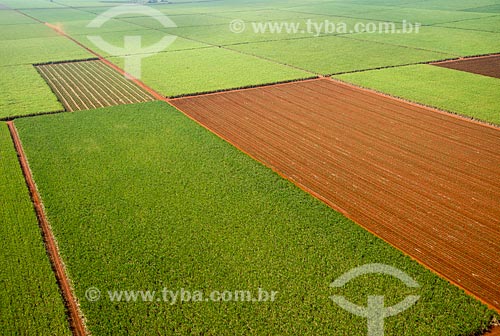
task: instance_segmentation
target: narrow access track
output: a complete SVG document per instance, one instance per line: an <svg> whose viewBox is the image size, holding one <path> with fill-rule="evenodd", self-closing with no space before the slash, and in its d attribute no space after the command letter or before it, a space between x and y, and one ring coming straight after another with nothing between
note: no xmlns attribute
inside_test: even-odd
<svg viewBox="0 0 500 336"><path fill-rule="evenodd" d="M32 200L45 243L46 249L66 306L70 326L74 336L84 336L88 334L85 327L76 299L76 297L72 291L69 280L66 274L64 265L60 256L56 242L44 211L43 205L26 158L21 142L14 124L11 120L7 124L18 155L19 160Z"/></svg>

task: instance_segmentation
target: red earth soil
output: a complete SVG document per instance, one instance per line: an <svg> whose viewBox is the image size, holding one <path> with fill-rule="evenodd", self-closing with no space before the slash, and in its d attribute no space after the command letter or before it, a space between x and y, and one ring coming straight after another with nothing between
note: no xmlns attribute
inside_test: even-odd
<svg viewBox="0 0 500 336"><path fill-rule="evenodd" d="M486 56L477 57L455 60L441 62L431 63L434 65L447 68L478 74L496 78L500 78L500 55L492 55Z"/></svg>
<svg viewBox="0 0 500 336"><path fill-rule="evenodd" d="M172 100L172 104L205 127L279 173L367 229L497 310L500 309L500 177L500 129L361 89L328 79L319 79L301 82Z"/></svg>
<svg viewBox="0 0 500 336"><path fill-rule="evenodd" d="M80 62L72 62L42 65L37 66L38 71L47 82L63 105L67 111L85 110L124 104L130 104L156 100L153 96L133 82L128 80L122 75L101 61L82 61Z"/></svg>
<svg viewBox="0 0 500 336"><path fill-rule="evenodd" d="M497 325L495 326L489 331L484 334L484 336L500 336L500 326Z"/></svg>
<svg viewBox="0 0 500 336"><path fill-rule="evenodd" d="M17 152L22 170L30 193L44 240L46 249L48 254L60 289L65 303L73 335L82 336L87 335L86 329L79 310L77 302L73 293L61 258L51 229L45 214L41 200L36 185L34 181L23 149L16 129L13 122L10 120L7 124Z"/></svg>

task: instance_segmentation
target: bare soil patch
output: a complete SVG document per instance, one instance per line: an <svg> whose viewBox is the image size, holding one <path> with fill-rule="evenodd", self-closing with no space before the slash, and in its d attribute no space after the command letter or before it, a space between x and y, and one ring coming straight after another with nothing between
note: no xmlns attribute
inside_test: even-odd
<svg viewBox="0 0 500 336"><path fill-rule="evenodd" d="M482 75L496 78L500 78L500 55L491 55L487 56L477 57L455 60L433 63L431 64L441 67L463 71Z"/></svg>
<svg viewBox="0 0 500 336"><path fill-rule="evenodd" d="M496 309L500 309L500 176L500 129L470 121L328 79L317 79L308 81L172 100L172 104L210 130L287 178L375 234Z"/></svg>

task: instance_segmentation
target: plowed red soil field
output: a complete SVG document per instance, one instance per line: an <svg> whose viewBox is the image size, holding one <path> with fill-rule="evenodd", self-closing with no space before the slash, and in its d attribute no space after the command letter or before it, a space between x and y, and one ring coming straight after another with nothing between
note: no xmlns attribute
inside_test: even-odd
<svg viewBox="0 0 500 336"><path fill-rule="evenodd" d="M468 72L487 76L491 77L500 78L500 55L493 55L489 56L486 56L455 60L433 63L433 65Z"/></svg>
<svg viewBox="0 0 500 336"><path fill-rule="evenodd" d="M41 65L36 66L39 72L49 85L67 111L85 110L124 104L130 104L156 100L151 95L132 81L128 80L122 75L100 60L92 61L70 62L53 64Z"/></svg>
<svg viewBox="0 0 500 336"><path fill-rule="evenodd" d="M500 310L500 129L480 124L328 79L317 79L308 81L172 100L172 104L197 121L234 145L275 170L367 229L492 306Z"/></svg>

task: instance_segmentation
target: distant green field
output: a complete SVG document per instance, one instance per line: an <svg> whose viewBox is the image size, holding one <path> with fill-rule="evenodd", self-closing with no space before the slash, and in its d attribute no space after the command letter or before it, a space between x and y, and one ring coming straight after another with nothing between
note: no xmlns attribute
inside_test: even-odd
<svg viewBox="0 0 500 336"><path fill-rule="evenodd" d="M6 25L0 26L1 31L0 36L0 41L11 40L18 40L33 38L37 38L54 37L55 35L53 30L45 25L44 25L34 21L29 23L23 24L16 24Z"/></svg>
<svg viewBox="0 0 500 336"><path fill-rule="evenodd" d="M0 119L9 117L64 110L64 109L46 83L41 77L33 66L29 65L21 65L17 66L12 66L0 67L0 90L2 94L0 97Z"/></svg>
<svg viewBox="0 0 500 336"><path fill-rule="evenodd" d="M344 295L352 302L365 306L367 295L385 295L386 307L399 302L411 293L422 296L416 305L403 313L385 320L385 331L391 335L472 335L486 327L494 314L481 304L374 236L192 121L165 103L157 102L25 119L16 121L50 221L89 328L92 334L193 334L234 335L244 334L301 335L366 335L366 320L343 310L328 298L334 294ZM107 290L143 290L160 291L165 287L173 291L183 289L195 291L251 290L254 294L258 288L278 292L275 302L189 302L173 304L166 302L111 302ZM330 289L329 284L343 273L357 266L375 262L389 264L406 272L420 284L420 289L409 289L391 276L362 276L341 289ZM85 293L91 286L101 290L101 300L93 302L86 300Z"/></svg>
<svg viewBox="0 0 500 336"><path fill-rule="evenodd" d="M52 1L42 0L28 0L30 1L22 0L2 0L1 3L13 9L19 9L42 8L51 8L55 9L57 8L61 8L62 6Z"/></svg>
<svg viewBox="0 0 500 336"><path fill-rule="evenodd" d="M71 335L65 314L65 310L61 296L44 247L41 234L30 198L11 138L5 123L0 123L0 235L2 239L2 247L0 251L0 335Z"/></svg>
<svg viewBox="0 0 500 336"><path fill-rule="evenodd" d="M68 60L84 59L94 57L94 56L73 42L62 36L55 35L54 37L38 38L29 38L17 40L8 40L2 41L2 52L0 55L0 66L9 65L18 65Z"/></svg>
<svg viewBox="0 0 500 336"><path fill-rule="evenodd" d="M476 12L478 8L488 7L498 5L500 5L498 0L456 0L452 1L448 0L429 0L427 1L412 2L410 3L402 4L401 7L416 8L431 9L442 10L463 11L461 10ZM482 12L480 9L478 12Z"/></svg>
<svg viewBox="0 0 500 336"><path fill-rule="evenodd" d="M132 54L143 53L140 49L136 50L124 49L125 36L139 36L141 40L142 45L146 48L160 41L165 38L172 38L173 36L164 32L160 32L155 30L136 30L138 31L113 32L84 35L77 35L73 36L76 40L105 57L130 55ZM212 46L178 37L174 38L173 43L166 45L162 51L166 52L190 49L206 48ZM108 43L121 49L114 51L112 56L107 50L101 50L100 45L96 45L87 37L90 35L99 36Z"/></svg>
<svg viewBox="0 0 500 336"><path fill-rule="evenodd" d="M174 96L242 87L312 77L314 74L292 68L250 56L231 51L218 48L204 48L198 49L160 53L143 59L142 66L142 80L154 89L167 96ZM123 66L123 58L111 58L110 60L119 66Z"/></svg>
<svg viewBox="0 0 500 336"><path fill-rule="evenodd" d="M69 35L73 37L80 35L94 35L101 36L105 38L107 34L111 34L114 32L123 32L122 36L127 35L133 35L137 31L143 29L139 26L128 23L121 20L110 19L104 24L100 27L97 28L87 27L90 24L91 20L82 20L63 22L58 23L57 26L63 31Z"/></svg>
<svg viewBox="0 0 500 336"><path fill-rule="evenodd" d="M257 55L319 73L328 74L362 70L367 69L444 59L451 57L453 55L402 47L366 41L361 41L349 38L330 36L326 37L297 40L291 40L238 45L231 46L230 48Z"/></svg>
<svg viewBox="0 0 500 336"><path fill-rule="evenodd" d="M494 1L497 3L490 5L478 7L475 7L466 9L466 11L473 12L490 13L494 14L493 13L497 14L500 13L500 3L497 2L499 1Z"/></svg>
<svg viewBox="0 0 500 336"><path fill-rule="evenodd" d="M464 21L455 22L440 24L440 26L457 28L469 30L475 30L500 33L500 12L499 15L486 18L477 19Z"/></svg>
<svg viewBox="0 0 500 336"><path fill-rule="evenodd" d="M6 25L21 24L31 24L38 23L30 18L12 10L0 10L0 26L2 30L2 32ZM1 34L2 36L5 34Z"/></svg>
<svg viewBox="0 0 500 336"><path fill-rule="evenodd" d="M167 15L170 20L178 27L193 26L205 26L219 24L226 24L230 22L226 18L214 16L198 14L193 14L191 15ZM165 28L158 20L152 19L149 17L131 17L123 19L123 20L140 26L155 29L160 29Z"/></svg>
<svg viewBox="0 0 500 336"><path fill-rule="evenodd" d="M41 9L40 8L29 10L23 10L23 12L35 18L44 22L48 22L53 24L63 22L74 21L87 20L89 21L95 18L97 15L93 13L90 13L84 10L73 9L71 8L59 7L61 8Z"/></svg>
<svg viewBox="0 0 500 336"><path fill-rule="evenodd" d="M368 19L399 22L405 21L413 23L420 23L424 25L430 25L440 23L462 20L480 18L489 16L489 14L460 11L449 11L408 8L393 8L395 7L382 11L372 11L359 14L354 14L355 17L359 17L364 19Z"/></svg>
<svg viewBox="0 0 500 336"><path fill-rule="evenodd" d="M197 26L163 29L172 34L211 44L225 46L235 44L240 44L296 39L312 38L320 36L345 34L354 31L355 25L359 23L367 24L370 21L359 19L354 19L342 17L327 16L295 13L297 17L286 19L271 19L277 21L270 21L273 28L265 26L267 18L259 19L253 18L259 14L250 15L245 13L250 19L240 19L240 12L233 14L232 18L225 19L225 24L206 26L201 29ZM235 33L230 30L230 22L233 20L243 20L245 24L245 29L240 33ZM277 12L267 12L271 15L277 15ZM330 25L328 29L324 28L327 23ZM401 24L396 24L397 28ZM224 14L230 16L232 14Z"/></svg>
<svg viewBox="0 0 500 336"><path fill-rule="evenodd" d="M353 35L353 38L384 43L409 47L417 49L418 48L456 55L457 56L464 56L494 53L500 51L500 33L496 33L439 27L421 27L419 34L370 34L366 33Z"/></svg>
<svg viewBox="0 0 500 336"><path fill-rule="evenodd" d="M499 79L428 65L411 66L335 76L341 80L349 82L417 102L500 125L499 103L500 99L500 83Z"/></svg>
<svg viewBox="0 0 500 336"><path fill-rule="evenodd" d="M298 3L294 6L289 6L291 5L284 6L285 10L300 13L305 13L326 15L354 17L356 15L364 13L371 13L386 10L394 9L393 4L377 4L372 2L368 2L364 4L352 3L333 2L327 1L329 2L320 2L308 4Z"/></svg>

